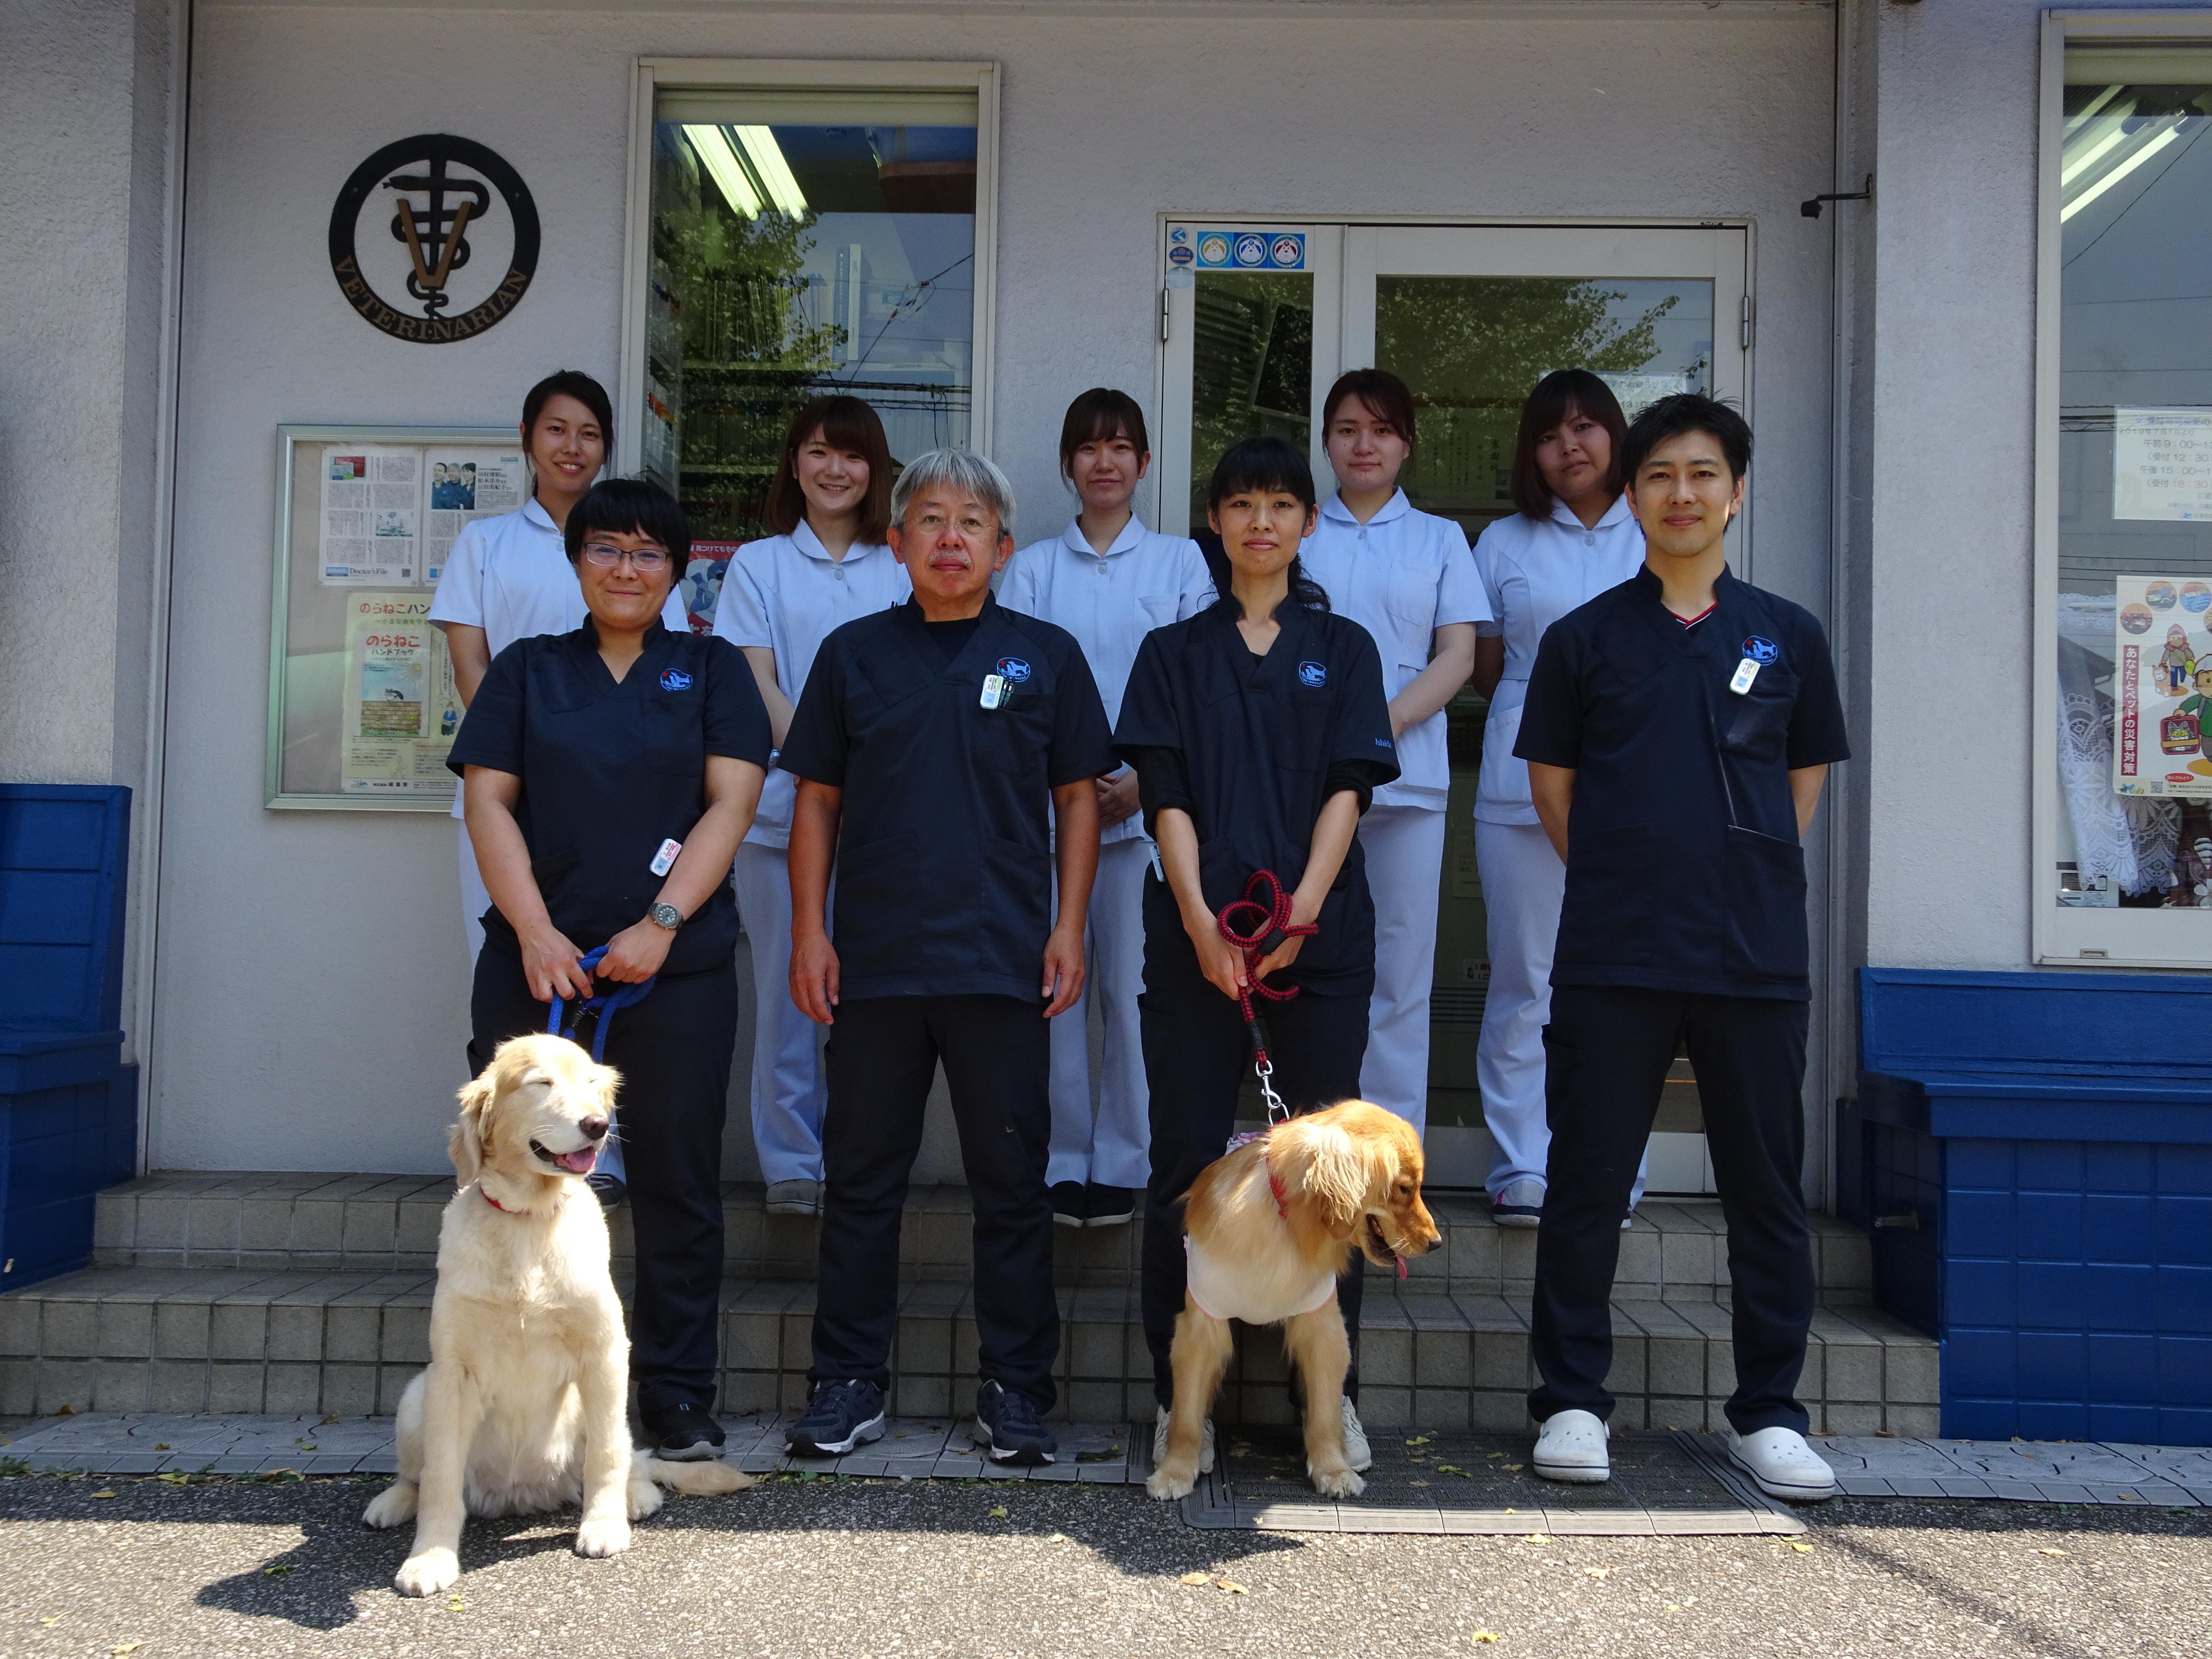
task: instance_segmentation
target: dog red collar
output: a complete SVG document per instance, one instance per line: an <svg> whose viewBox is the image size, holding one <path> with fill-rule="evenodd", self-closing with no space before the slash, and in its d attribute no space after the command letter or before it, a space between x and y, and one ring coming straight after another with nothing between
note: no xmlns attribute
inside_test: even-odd
<svg viewBox="0 0 2212 1659"><path fill-rule="evenodd" d="M495 1208L504 1213L523 1216L526 1216L532 1212L526 1210L514 1209L501 1204L479 1184L478 1189L480 1195Z"/></svg>
<svg viewBox="0 0 2212 1659"><path fill-rule="evenodd" d="M1263 1150L1263 1166L1267 1170L1271 1192L1278 1206L1279 1216L1287 1221L1287 1195L1279 1177L1273 1170L1271 1162Z"/></svg>

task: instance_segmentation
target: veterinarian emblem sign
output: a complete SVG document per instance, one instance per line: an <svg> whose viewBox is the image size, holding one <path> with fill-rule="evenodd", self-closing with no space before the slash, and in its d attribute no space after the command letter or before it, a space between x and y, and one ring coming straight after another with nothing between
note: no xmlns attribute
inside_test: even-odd
<svg viewBox="0 0 2212 1659"><path fill-rule="evenodd" d="M428 133L389 143L363 161L345 182L333 208L327 236L332 271L349 304L369 324L402 341L435 343L468 339L488 330L512 312L529 287L540 252L540 226L533 199L519 174L502 157L479 143L451 135Z"/></svg>

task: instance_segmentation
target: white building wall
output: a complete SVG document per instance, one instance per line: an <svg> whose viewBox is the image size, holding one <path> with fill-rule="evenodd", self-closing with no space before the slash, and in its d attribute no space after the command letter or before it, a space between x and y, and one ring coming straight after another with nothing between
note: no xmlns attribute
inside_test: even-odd
<svg viewBox="0 0 2212 1659"><path fill-rule="evenodd" d="M1103 380L1155 402L1158 215L1164 213L1754 217L1760 325L1753 390L1759 578L1825 613L1828 608L1829 234L1796 210L1829 176L1832 14L1816 7L1561 7L1551 13L1231 11L1218 15L830 9L642 15L202 5L194 67L174 598L181 639L170 684L167 856L151 1160L157 1167L438 1169L467 1025L451 823L441 817L268 812L261 806L275 429L279 422L508 423L528 383L561 364L616 382L631 59L637 55L993 58L1004 64L994 446L1024 499L1022 534L1047 533L1066 509L1051 449L1066 398ZM347 309L327 269L324 234L334 192L358 161L390 139L436 130L476 137L514 162L536 195L545 232L536 282L513 318L468 343L424 348L380 336ZM743 1048L733 1088L732 1174L745 1166Z"/></svg>

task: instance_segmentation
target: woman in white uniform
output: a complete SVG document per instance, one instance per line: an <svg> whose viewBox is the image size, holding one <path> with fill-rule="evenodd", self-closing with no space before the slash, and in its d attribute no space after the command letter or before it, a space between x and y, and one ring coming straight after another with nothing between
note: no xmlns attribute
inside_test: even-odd
<svg viewBox="0 0 2212 1659"><path fill-rule="evenodd" d="M1332 386L1324 405L1325 445L1339 489L1321 504L1316 529L1300 548L1303 568L1327 592L1333 609L1365 626L1380 650L1401 775L1377 790L1358 830L1376 912L1376 981L1361 1079L1362 1094L1425 1130L1427 1103L1430 1005L1449 781L1444 707L1468 678L1474 661L1477 624L1489 619L1491 610L1457 523L1415 510L1396 482L1415 441L1411 391L1395 374L1371 368L1347 372Z"/></svg>
<svg viewBox="0 0 2212 1659"><path fill-rule="evenodd" d="M1134 772L1125 765L1098 782L1101 848L1091 901L1086 945L1091 968L1082 998L1050 1025L1052 1129L1047 1173L1056 1222L1070 1227L1126 1224L1149 1172L1149 1107L1137 1003L1143 988L1142 881L1153 842L1144 833ZM1150 532L1134 515L1130 501L1152 459L1142 410L1126 392L1100 386L1079 395L1066 411L1060 446L1061 470L1080 501L1080 512L1060 535L1026 548L1012 561L997 598L1003 607L1050 622L1074 635L1085 655L1110 721L1117 719L1130 670L1146 632L1192 616L1212 602L1212 585L1195 542ZM1090 1002L1096 996L1103 1017L1103 1073L1094 1121L1088 1034Z"/></svg>
<svg viewBox="0 0 2212 1659"><path fill-rule="evenodd" d="M1478 863L1486 911L1491 976L1477 1057L1485 1118L1495 1146L1487 1185L1498 1225L1534 1228L1540 1219L1550 1139L1546 1112L1543 1030L1550 1014L1550 976L1564 894L1565 870L1532 806L1527 763L1513 757L1529 671L1544 631L1557 619L1636 574L1645 552L1614 461L1626 423L1612 391L1592 372L1570 368L1545 376L1523 407L1510 480L1517 512L1487 526L1473 555L1496 620L1480 624L1474 683L1490 700L1475 810ZM1644 1189L1639 1169L1631 1208Z"/></svg>
<svg viewBox="0 0 2212 1659"><path fill-rule="evenodd" d="M750 665L780 747L823 639L844 622L905 602L912 590L905 568L886 544L893 468L881 421L868 403L848 394L816 398L799 410L787 432L765 513L780 534L743 545L729 562L713 631L741 649ZM823 1176L821 1130L827 1100L813 1024L793 1004L788 988L792 916L787 854L795 784L789 772L770 769L751 829L736 854L735 887L754 968L757 1010L751 1082L752 1125L770 1214L818 1214Z"/></svg>
<svg viewBox="0 0 2212 1659"><path fill-rule="evenodd" d="M435 591L428 618L443 630L463 707L471 702L493 658L517 640L575 631L588 614L562 536L569 513L600 474L614 438L609 396L596 379L576 370L562 370L532 386L524 401L520 433L534 483L531 498L516 512L471 522L456 538ZM465 929L472 969L483 945L483 916L491 906L464 818L459 792L453 804ZM618 1137L609 1133L590 1182L605 1204L611 1206L623 1197L624 1169ZM682 601L672 594L661 620L673 632L689 630Z"/></svg>

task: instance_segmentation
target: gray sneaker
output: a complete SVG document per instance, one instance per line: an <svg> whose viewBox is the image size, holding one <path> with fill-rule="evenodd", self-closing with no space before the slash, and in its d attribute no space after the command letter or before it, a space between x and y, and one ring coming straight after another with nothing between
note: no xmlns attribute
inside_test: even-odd
<svg viewBox="0 0 2212 1659"><path fill-rule="evenodd" d="M766 1212L770 1214L807 1216L819 1215L821 1209L821 1182L806 1179L793 1179L769 1183L766 1190Z"/></svg>

